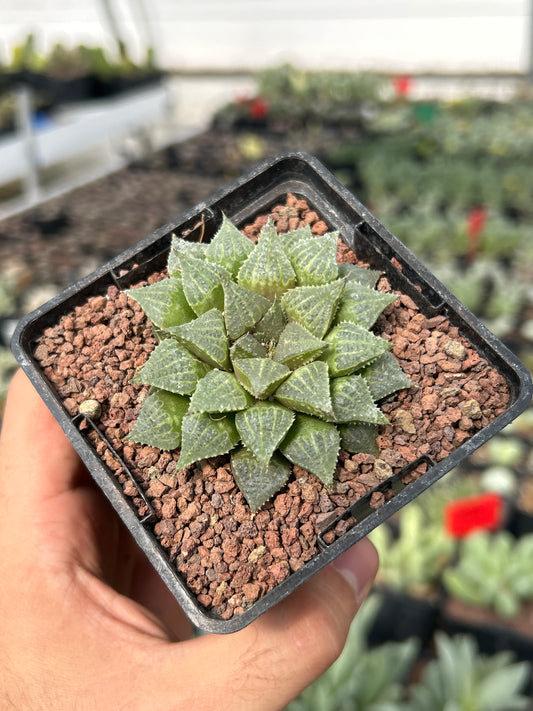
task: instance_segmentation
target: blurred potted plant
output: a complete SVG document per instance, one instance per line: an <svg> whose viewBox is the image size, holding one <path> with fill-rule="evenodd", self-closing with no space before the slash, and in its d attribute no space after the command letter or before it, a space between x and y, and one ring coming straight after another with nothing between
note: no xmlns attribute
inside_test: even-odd
<svg viewBox="0 0 533 711"><path fill-rule="evenodd" d="M457 564L444 572L443 581L447 597L444 607L444 624L446 629L475 632L481 646L485 651L492 652L502 649L512 649L520 658L531 659L533 655L533 636L529 635L533 613L533 571L531 565L533 554L533 534L516 539L506 530L493 534L482 532L474 533L460 542Z"/></svg>
<svg viewBox="0 0 533 711"><path fill-rule="evenodd" d="M377 583L381 592L382 607L370 632L373 644L378 644L388 639L400 640L415 636L425 643L431 638L435 627L438 611L438 597L441 575L453 556L455 548L454 540L447 535L441 523L428 523L422 505L417 502L413 502L402 510L398 520L397 536L386 523L375 529L368 535L377 548L380 560Z"/></svg>
<svg viewBox="0 0 533 711"><path fill-rule="evenodd" d="M362 606L350 629L346 644L339 658L322 676L287 707L286 711L342 711L346 709L357 709L357 711L382 711L389 708L397 708L404 695L404 685L410 669L418 652L419 644L413 639L402 642L389 642L378 647L370 647L368 640L369 629L379 614L380 606L379 595L372 595Z"/></svg>
<svg viewBox="0 0 533 711"><path fill-rule="evenodd" d="M528 698L522 693L527 683L532 668L524 662L515 663L510 652L502 652L493 656L486 656L479 654L473 637L459 635L452 638L437 632L436 639L436 658L427 664L418 683L409 687L407 703L398 705L399 711L447 711L451 709L457 709L473 711L509 711L528 708L529 704Z"/></svg>

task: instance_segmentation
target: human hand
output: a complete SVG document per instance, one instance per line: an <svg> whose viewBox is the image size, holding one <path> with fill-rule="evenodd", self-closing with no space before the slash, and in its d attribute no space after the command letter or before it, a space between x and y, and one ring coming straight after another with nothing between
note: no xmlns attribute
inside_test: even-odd
<svg viewBox="0 0 533 711"><path fill-rule="evenodd" d="M9 392L0 443L0 483L2 494L2 514L0 520L0 707L39 711L150 710L201 709L205 711L270 711L281 709L333 662L343 646L351 621L371 585L377 566L377 554L368 540L361 541L248 627L231 635L206 635L191 639L191 627L177 603L88 474L67 438L25 375L16 373Z"/></svg>

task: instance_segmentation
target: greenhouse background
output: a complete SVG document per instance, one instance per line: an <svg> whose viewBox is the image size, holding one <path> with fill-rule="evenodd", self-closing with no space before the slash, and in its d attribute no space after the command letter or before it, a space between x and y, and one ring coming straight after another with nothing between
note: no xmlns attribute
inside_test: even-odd
<svg viewBox="0 0 533 711"><path fill-rule="evenodd" d="M126 0L73 4L66 0L7 2L0 9L0 417L15 363L8 344L20 317L269 156L294 149L315 155L533 371L533 4L527 0L411 0L306 1ZM439 483L370 535L380 551L381 567L374 593L354 625L341 660L289 707L293 711L428 709L427 696L439 686L442 697L432 696L431 709L490 710L533 707L533 412L532 407ZM453 529L458 510L495 504L499 515L463 536ZM457 620L451 600L478 610L471 620ZM491 695L491 676L501 678L500 699Z"/></svg>

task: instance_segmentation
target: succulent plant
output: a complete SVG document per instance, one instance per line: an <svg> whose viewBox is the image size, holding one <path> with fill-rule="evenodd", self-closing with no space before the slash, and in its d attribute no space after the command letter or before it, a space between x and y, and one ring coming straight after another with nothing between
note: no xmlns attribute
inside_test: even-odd
<svg viewBox="0 0 533 711"><path fill-rule="evenodd" d="M384 308L398 298L395 294L377 292L374 288L380 273L349 264L337 265L337 232L314 237L309 226L279 236L272 221L267 221L255 245L225 217L210 243L194 243L174 236L168 260L169 277L152 284L128 290L127 294L139 303L154 326L159 342L134 380L151 387L128 439L166 450L180 449L179 470L204 458L230 453L234 478L253 511L258 509L288 481L292 463L315 474L326 485L332 484L340 446L351 452L374 450L378 425L389 423L375 401L411 384L389 351L393 344L369 331Z"/></svg>
<svg viewBox="0 0 533 711"><path fill-rule="evenodd" d="M490 656L480 655L474 638L466 635L458 635L452 638L438 631L435 636L436 650L436 658L427 664L418 683L409 688L409 698L407 702L394 708L398 711L485 711L515 711L529 708L529 702L526 696L521 693L526 685L531 667L527 662L513 662L511 652L503 652Z"/></svg>
<svg viewBox="0 0 533 711"><path fill-rule="evenodd" d="M533 556L533 534L529 534L516 539L508 532L502 531L493 535L483 532L474 534L462 541L460 545L458 562L456 566L445 571L444 576L444 584L450 594L468 604L493 609L501 618L511 618L518 614L524 602L533 600L533 570L531 563Z"/></svg>
<svg viewBox="0 0 533 711"><path fill-rule="evenodd" d="M322 676L306 689L287 707L286 711L396 711L403 694L403 685L405 678L419 651L419 646L416 640L412 638L401 642L388 642L377 647L369 647L367 640L370 627L379 613L380 605L379 595L374 594L365 600L351 626L345 646L340 656Z"/></svg>
<svg viewBox="0 0 533 711"><path fill-rule="evenodd" d="M422 507L413 501L402 510L399 520L399 533L396 539L385 522L368 535L378 550L380 561L380 567L377 580L385 585L424 597L435 592L442 572L453 556L455 545L453 539L446 534L442 525L428 520Z"/></svg>

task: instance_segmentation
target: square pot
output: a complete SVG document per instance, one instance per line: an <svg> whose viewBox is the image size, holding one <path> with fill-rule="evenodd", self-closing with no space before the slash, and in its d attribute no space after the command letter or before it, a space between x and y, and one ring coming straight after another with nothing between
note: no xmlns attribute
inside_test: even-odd
<svg viewBox="0 0 533 711"><path fill-rule="evenodd" d="M380 600L379 610L368 632L368 644L373 647L381 645L391 641L396 642L401 642L411 638L419 639L421 649L424 649L432 638L435 630L439 611L439 599L437 595L430 598L415 597L409 593L376 584L375 590Z"/></svg>
<svg viewBox="0 0 533 711"><path fill-rule="evenodd" d="M528 371L506 347L420 263L408 249L401 243L315 159L302 153L289 153L266 161L207 200L150 235L24 318L19 324L13 339L13 350L17 359L70 439L94 478L195 626L207 631L229 633L244 627L435 482L523 411L531 400L532 384ZM154 534L155 514L145 493L120 456L105 439L95 423L80 415L70 416L54 387L46 377L35 354L36 341L64 315L94 296L104 296L110 287L125 289L164 268L173 234L187 234L187 239L210 239L217 230L223 213L239 227L281 202L288 193L304 198L332 230L339 230L344 241L366 264L383 272L392 287L411 299L426 319L444 316L505 381L510 394L509 406L501 414L438 462L425 453L378 485L337 518L326 522L318 537L319 553L238 616L225 620L206 611L186 586ZM147 515L140 518L131 498L125 495L115 475L99 456L87 436L87 423L110 450L108 454L120 464L146 505ZM331 534L348 520L358 522L334 541ZM377 495L387 501L378 509L372 507L371 497ZM423 467L426 472L413 482L410 473Z"/></svg>

